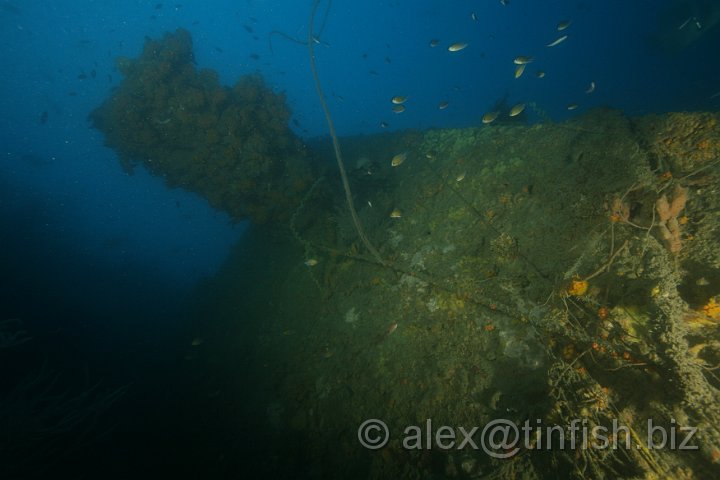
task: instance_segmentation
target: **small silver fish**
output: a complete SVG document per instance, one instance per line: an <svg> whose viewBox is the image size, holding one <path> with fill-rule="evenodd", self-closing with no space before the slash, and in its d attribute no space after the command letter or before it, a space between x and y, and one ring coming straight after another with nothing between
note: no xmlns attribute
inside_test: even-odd
<svg viewBox="0 0 720 480"><path fill-rule="evenodd" d="M564 20L560 22L559 22L557 26L557 31L562 31L566 29L571 25L572 21L570 20Z"/></svg>
<svg viewBox="0 0 720 480"><path fill-rule="evenodd" d="M407 153L403 152L403 153L396 154L391 160L391 165L392 167L396 167L400 165L405 161L407 157Z"/></svg>
<svg viewBox="0 0 720 480"><path fill-rule="evenodd" d="M568 37L568 35L564 35L551 42L546 45L548 47L553 47L565 41Z"/></svg>
<svg viewBox="0 0 720 480"><path fill-rule="evenodd" d="M517 65L522 65L530 63L533 61L533 57L529 56L519 56L514 59L514 63Z"/></svg>
<svg viewBox="0 0 720 480"><path fill-rule="evenodd" d="M453 52L457 52L462 50L466 48L468 45L467 43L458 42L453 44L448 47L448 51Z"/></svg>
<svg viewBox="0 0 720 480"><path fill-rule="evenodd" d="M509 117L514 117L518 115L524 111L526 106L523 102L512 107L509 113Z"/></svg>
<svg viewBox="0 0 720 480"><path fill-rule="evenodd" d="M485 124L489 124L496 120L499 114L499 111L493 111L491 112L485 113L482 118L482 123Z"/></svg>

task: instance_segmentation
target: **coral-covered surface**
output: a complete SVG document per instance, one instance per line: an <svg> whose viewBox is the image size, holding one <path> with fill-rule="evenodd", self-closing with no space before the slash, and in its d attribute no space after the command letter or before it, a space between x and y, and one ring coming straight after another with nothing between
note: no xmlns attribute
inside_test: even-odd
<svg viewBox="0 0 720 480"><path fill-rule="evenodd" d="M720 247L720 163L691 147L713 137L709 129L686 130L687 125L707 125L711 114L684 114L631 119L613 110L599 110L563 124L499 125L342 140L360 217L386 263L379 264L363 251L339 193L330 212L323 180L308 196L291 221L294 234L279 245L261 237L246 245L252 267L234 264L229 271L261 271L267 278L250 281L228 273L229 283L218 281L211 304L222 318L231 318L240 307L257 309L218 328L214 351L227 351L218 364L230 369L227 382L209 379L205 390L228 389L241 369L262 379L245 415L262 421L262 431L278 432L266 455L247 461L272 478L280 471L303 471L313 478L716 478L720 456ZM480 448L483 426L502 419L521 424L570 427L575 420L590 429L627 426L597 448L574 448L528 442L511 458L498 459ZM408 448L403 433L408 426L426 427L428 420L435 426L478 428L473 438L478 448ZM371 417L385 421L390 431L389 443L378 451L361 447L357 427ZM648 420L676 435L676 447L648 448ZM657 139L669 134L686 147L659 155ZM237 342L252 338L253 363L237 352ZM235 385L240 399L248 399L244 381ZM677 448L683 440L693 441L697 451ZM402 152L403 164L391 167L391 159ZM227 458L243 454L228 447ZM687 428L697 428L690 440Z"/></svg>
<svg viewBox="0 0 720 480"><path fill-rule="evenodd" d="M720 131L719 127L720 114L705 112L701 113L679 112L658 115L653 115L642 118L636 122L637 126L642 133L647 144L649 153L655 157L659 167L668 170L674 170L673 174L688 174L720 158Z"/></svg>
<svg viewBox="0 0 720 480"><path fill-rule="evenodd" d="M286 222L292 235L282 239L256 232L213 287L205 314L228 320L202 335L213 354L202 360L216 375L198 374L199 391L220 392L207 401L220 430L234 417L250 418L267 443L256 457L229 441L219 457L244 460L216 466L269 478L303 471L313 478L716 478L720 453L720 247L720 140L715 113L679 113L630 119L613 110L599 110L563 124L496 125L460 130L438 130L342 140L359 216L384 262L364 254L340 190L327 177L313 181L300 145L288 132L285 102L251 76L229 89L220 87L213 73L194 69L188 33L180 31L157 42L149 40L139 60L119 62L127 81L92 117L128 166L140 163L173 184L198 192L235 217ZM499 459L507 450L408 448L402 433L409 426L479 427L498 421L568 428L575 422L610 433L616 424L627 427L598 448L542 448L531 440L520 445L516 455ZM683 432L676 441L689 440L698 450L648 447L648 419L666 430L696 429L692 440ZM382 418L392 433L385 448L373 452L359 445L357 428L368 418ZM232 434L246 435L246 421Z"/></svg>
<svg viewBox="0 0 720 480"><path fill-rule="evenodd" d="M117 151L125 168L131 172L133 166L141 164L154 174L164 177L170 186L184 188L201 194L216 208L224 210L237 220L248 218L258 223L284 221L309 185L311 170L302 144L287 127L290 114L283 95L275 93L265 85L259 76L244 76L231 88L220 85L217 74L211 70L197 70L194 64L191 35L186 30L178 29L159 40L147 39L142 53L138 59L119 58L117 62L118 68L125 77L121 85L101 106L91 113L92 122L106 135L106 144Z"/></svg>

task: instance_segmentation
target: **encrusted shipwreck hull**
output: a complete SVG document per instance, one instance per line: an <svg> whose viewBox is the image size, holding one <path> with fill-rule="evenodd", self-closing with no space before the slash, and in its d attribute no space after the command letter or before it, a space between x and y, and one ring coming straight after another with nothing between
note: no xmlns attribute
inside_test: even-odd
<svg viewBox="0 0 720 480"><path fill-rule="evenodd" d="M205 324L208 368L233 374L198 375L199 391L225 392L209 399L223 429L239 414L251 419L267 441L258 456L230 443L225 458L246 458L264 478L307 472L318 478L714 478L720 459L720 297L720 139L717 113L677 113L629 119L612 110L598 110L563 124L501 125L341 139L359 216L383 262L363 252L336 175L317 176L304 146L288 131L285 101L251 76L230 89L219 86L214 73L194 70L188 32L180 31L159 41L148 41L140 60L119 62L126 81L91 117L128 167L140 163L172 184L195 191L236 218L271 223L276 229L253 230L213 285L202 318L231 319L221 325ZM407 448L402 434L409 425L426 426L429 418L435 426L478 427L476 446L483 426L497 419L540 426L607 428L608 443L601 449L539 444L537 438L504 450ZM391 434L387 446L376 452L361 447L356 428L369 418L383 419ZM648 444L648 421L674 435L675 444L654 448ZM390 159L404 151L406 160L393 168ZM683 440L698 448L678 448ZM616 423L627 427L613 435Z"/></svg>
<svg viewBox="0 0 720 480"><path fill-rule="evenodd" d="M243 262L268 265L261 278L218 282L216 292L246 290L247 296L226 301L257 312L255 320L236 325L236 336L252 336L267 389L258 399L270 428L295 438L275 446L289 469L296 458L317 459L316 468L333 476L372 478L429 478L433 475L462 478L711 478L720 456L720 382L716 368L720 363L720 247L720 204L717 114L673 114L631 119L604 109L563 124L500 126L389 135L374 138L342 139L360 216L386 264L380 265L362 251L335 179L320 179L291 218L288 241L269 244L267 238L250 238L252 257ZM480 449L407 449L402 440L407 425L463 426L467 430L500 418L523 424L569 427L575 418L588 428L607 427L610 448L523 446L513 458L498 459ZM368 418L380 418L389 426L390 441L382 451L368 451L358 444L357 427ZM651 448L647 445L648 419L675 435L675 447ZM407 160L391 168L390 158L407 151ZM613 437L613 421L628 427ZM683 439L698 450L677 448ZM328 210L328 197L335 196L334 210ZM687 428L698 428L690 439Z"/></svg>

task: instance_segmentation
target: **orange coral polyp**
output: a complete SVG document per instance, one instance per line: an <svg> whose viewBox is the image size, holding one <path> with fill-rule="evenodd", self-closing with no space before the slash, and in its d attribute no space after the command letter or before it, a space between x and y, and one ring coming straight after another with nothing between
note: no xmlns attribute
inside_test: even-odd
<svg viewBox="0 0 720 480"><path fill-rule="evenodd" d="M714 297L709 300L709 301L703 308L704 313L709 317L720 321L720 304L717 303Z"/></svg>
<svg viewBox="0 0 720 480"><path fill-rule="evenodd" d="M580 296L584 295L587 291L589 286L589 282L585 280L574 279L566 289L567 294L571 296Z"/></svg>

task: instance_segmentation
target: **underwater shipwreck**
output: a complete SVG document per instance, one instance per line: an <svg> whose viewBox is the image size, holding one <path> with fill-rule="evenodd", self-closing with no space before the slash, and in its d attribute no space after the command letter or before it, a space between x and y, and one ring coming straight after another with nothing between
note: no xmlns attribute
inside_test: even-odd
<svg viewBox="0 0 720 480"><path fill-rule="evenodd" d="M720 114L683 112L628 118L616 110L598 109L563 123L495 123L474 128L409 131L339 139L346 172L339 174L330 141L302 142L288 127L290 112L284 100L255 75L241 79L232 87L220 86L216 73L194 67L190 33L181 30L147 42L140 58L117 61L125 81L90 117L128 170L140 164L172 186L195 192L237 221L249 219L254 225L217 278L206 284L205 341L192 369L201 390L219 392L207 398L218 426L253 418L252 425L236 428L264 432L253 448L230 444L214 468L281 476L299 470L314 478L707 478L717 476L720 457ZM463 447L424 443L408 444L406 430L411 424L430 429L429 418L434 426L477 428ZM533 429L519 442L483 442L484 426L500 420ZM381 419L391 434L381 448L364 448L357 430L367 419ZM589 442L569 448L569 428ZM604 432L605 444L592 434Z"/></svg>

